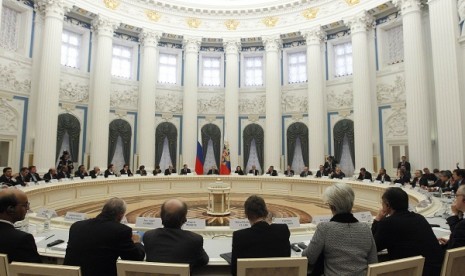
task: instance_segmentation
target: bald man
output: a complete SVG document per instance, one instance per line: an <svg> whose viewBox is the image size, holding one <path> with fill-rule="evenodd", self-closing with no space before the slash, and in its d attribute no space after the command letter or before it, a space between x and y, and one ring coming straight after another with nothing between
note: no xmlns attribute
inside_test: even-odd
<svg viewBox="0 0 465 276"><path fill-rule="evenodd" d="M14 189L5 189L0 191L0 253L7 254L8 256L9 262L28 262L41 263L41 259L38 253L34 238L31 234L15 229L14 224L15 222L23 220L29 208L29 204L27 196L23 191Z"/></svg>
<svg viewBox="0 0 465 276"><path fill-rule="evenodd" d="M160 217L165 228L161 228L147 231L143 236L143 240L147 256L146 260L154 262L183 263L189 263L191 268L202 266L208 264L209 258L203 247L203 237L195 233L181 229L182 225L187 221L187 205L182 201L175 199L170 199L162 204Z"/></svg>

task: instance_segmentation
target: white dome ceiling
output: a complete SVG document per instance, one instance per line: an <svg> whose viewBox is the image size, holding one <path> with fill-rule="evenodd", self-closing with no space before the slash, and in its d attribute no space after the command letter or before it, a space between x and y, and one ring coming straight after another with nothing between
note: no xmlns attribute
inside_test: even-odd
<svg viewBox="0 0 465 276"><path fill-rule="evenodd" d="M152 1L155 2L159 2L174 5L204 9L202 8L213 9L240 9L244 8L246 9L262 7L268 7L293 4L293 5L305 3L311 1L307 0L168 0L163 0L161 1Z"/></svg>

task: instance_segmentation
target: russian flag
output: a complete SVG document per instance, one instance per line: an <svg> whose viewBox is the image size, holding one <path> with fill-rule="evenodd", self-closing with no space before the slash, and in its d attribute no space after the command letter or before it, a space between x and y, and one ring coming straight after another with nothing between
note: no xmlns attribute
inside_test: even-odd
<svg viewBox="0 0 465 276"><path fill-rule="evenodd" d="M224 143L223 151L222 153L220 167L220 175L230 175L231 172L230 157L229 143L227 139L226 132L225 130Z"/></svg>
<svg viewBox="0 0 465 276"><path fill-rule="evenodd" d="M195 166L195 171L197 175L203 175L204 171L204 164L203 153L203 149L201 144L199 140L197 143L197 150Z"/></svg>

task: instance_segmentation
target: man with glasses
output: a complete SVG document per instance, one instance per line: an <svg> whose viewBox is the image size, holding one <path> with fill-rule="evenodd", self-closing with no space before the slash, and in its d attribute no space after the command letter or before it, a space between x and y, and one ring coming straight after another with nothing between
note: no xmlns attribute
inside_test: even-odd
<svg viewBox="0 0 465 276"><path fill-rule="evenodd" d="M455 202L451 206L451 208L453 215L447 219L447 223L449 224L451 232L449 239L441 238L439 240L440 243L444 245L449 249L461 247L465 246L465 221L463 218L463 214L465 211L465 185L460 185L457 191Z"/></svg>
<svg viewBox="0 0 465 276"><path fill-rule="evenodd" d="M29 208L29 204L27 196L23 191L14 189L0 190L0 253L7 254L8 256L9 262L27 262L42 263L38 253L34 238L31 234L15 229L14 224L15 222L23 220Z"/></svg>

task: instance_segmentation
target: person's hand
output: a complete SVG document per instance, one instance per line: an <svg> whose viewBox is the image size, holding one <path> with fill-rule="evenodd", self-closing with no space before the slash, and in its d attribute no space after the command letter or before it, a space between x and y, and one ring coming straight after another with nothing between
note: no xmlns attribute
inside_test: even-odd
<svg viewBox="0 0 465 276"><path fill-rule="evenodd" d="M136 243L140 243L140 235L136 233L133 233L132 238L133 242Z"/></svg>
<svg viewBox="0 0 465 276"><path fill-rule="evenodd" d="M438 241L440 245L444 245L447 244L448 240L447 238L441 237L443 238L438 238Z"/></svg>
<svg viewBox="0 0 465 276"><path fill-rule="evenodd" d="M380 209L374 220L379 221L383 219L387 214L383 209L384 208L380 208Z"/></svg>

